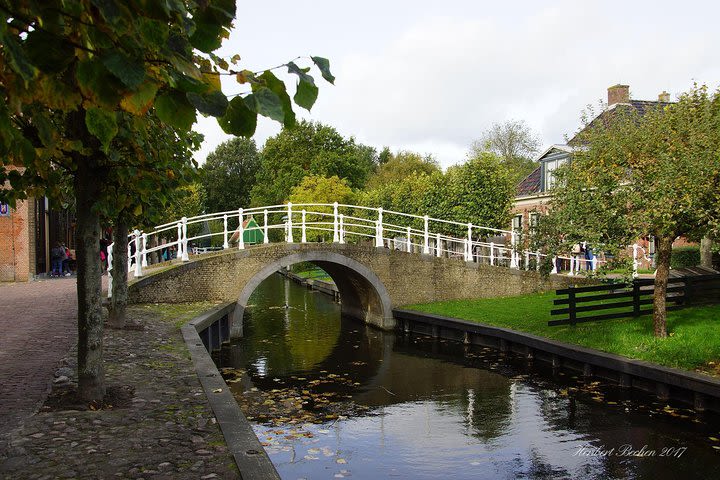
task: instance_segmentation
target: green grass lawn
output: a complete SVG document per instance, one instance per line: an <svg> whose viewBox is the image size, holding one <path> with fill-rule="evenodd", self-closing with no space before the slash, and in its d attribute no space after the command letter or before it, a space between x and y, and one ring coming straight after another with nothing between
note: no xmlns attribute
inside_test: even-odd
<svg viewBox="0 0 720 480"><path fill-rule="evenodd" d="M294 274L301 278L306 279L318 280L326 282L331 283L333 282L332 278L323 270L319 268L313 268L297 271L293 271Z"/></svg>
<svg viewBox="0 0 720 480"><path fill-rule="evenodd" d="M548 326L547 321L551 319L550 310L554 308L552 300L557 296L552 292L513 297L451 301L409 306L405 308L507 328L561 341L651 362L666 366L699 371L720 376L720 351L720 305L682 309L667 314L669 338L657 339L653 336L652 315L647 315L635 318L619 319L590 322L576 325Z"/></svg>

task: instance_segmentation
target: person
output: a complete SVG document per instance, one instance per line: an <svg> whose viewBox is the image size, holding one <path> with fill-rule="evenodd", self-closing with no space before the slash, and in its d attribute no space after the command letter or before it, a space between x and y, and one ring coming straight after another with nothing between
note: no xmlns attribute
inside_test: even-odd
<svg viewBox="0 0 720 480"><path fill-rule="evenodd" d="M108 254L108 247L111 242L106 237L100 238L100 246L101 268L103 273L107 271L108 266L106 261Z"/></svg>
<svg viewBox="0 0 720 480"><path fill-rule="evenodd" d="M588 245L586 245L585 249L586 271L594 271L595 269L595 257L593 253L592 248Z"/></svg>
<svg viewBox="0 0 720 480"><path fill-rule="evenodd" d="M67 257L64 249L59 241L54 244L56 245L51 249L51 264L52 268L51 273L51 277L55 276L60 277L62 274L63 262Z"/></svg>
<svg viewBox="0 0 720 480"><path fill-rule="evenodd" d="M61 267L62 267L61 272L65 276L69 276L71 275L70 271L69 264L72 259L71 251L66 247L64 243L61 243L61 247L64 252L64 256Z"/></svg>

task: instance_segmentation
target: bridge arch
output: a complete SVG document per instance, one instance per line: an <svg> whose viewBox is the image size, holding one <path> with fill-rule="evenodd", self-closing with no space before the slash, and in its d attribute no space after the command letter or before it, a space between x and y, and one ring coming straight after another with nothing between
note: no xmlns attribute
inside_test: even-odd
<svg viewBox="0 0 720 480"><path fill-rule="evenodd" d="M270 262L246 281L239 295L233 317L231 335L235 337L242 336L243 316L250 297L263 280L279 270L300 262L311 262L326 271L336 284L341 297L341 313L384 329L394 328L394 320L392 316L392 303L390 295L384 284L374 272L360 262L341 254L325 250L310 250L290 254Z"/></svg>

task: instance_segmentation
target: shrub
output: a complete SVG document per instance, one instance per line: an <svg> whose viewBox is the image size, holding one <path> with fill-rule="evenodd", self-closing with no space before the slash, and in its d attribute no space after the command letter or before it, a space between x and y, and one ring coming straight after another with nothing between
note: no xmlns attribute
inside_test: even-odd
<svg viewBox="0 0 720 480"><path fill-rule="evenodd" d="M686 247L673 248L671 259L671 268L676 269L696 266L700 264L700 251L698 246L688 246Z"/></svg>

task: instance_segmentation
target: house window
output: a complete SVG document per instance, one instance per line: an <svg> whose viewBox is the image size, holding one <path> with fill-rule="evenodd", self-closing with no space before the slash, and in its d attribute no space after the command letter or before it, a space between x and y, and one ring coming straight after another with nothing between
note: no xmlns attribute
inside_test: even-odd
<svg viewBox="0 0 720 480"><path fill-rule="evenodd" d="M535 230L537 228L539 219L539 213L537 212L533 212L529 214L529 226L531 230Z"/></svg>
<svg viewBox="0 0 720 480"><path fill-rule="evenodd" d="M522 214L513 217L512 222L512 229L515 231L521 231L522 229L523 218Z"/></svg>
<svg viewBox="0 0 720 480"><path fill-rule="evenodd" d="M560 159L552 160L544 162L544 169L543 190L546 191L554 187L556 183L555 170L559 167L566 163L566 158L562 158Z"/></svg>

